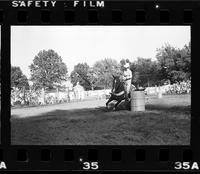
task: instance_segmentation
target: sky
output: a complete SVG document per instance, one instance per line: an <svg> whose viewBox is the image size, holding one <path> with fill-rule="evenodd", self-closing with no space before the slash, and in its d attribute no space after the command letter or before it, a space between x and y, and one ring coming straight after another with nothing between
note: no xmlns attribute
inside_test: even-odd
<svg viewBox="0 0 200 174"><path fill-rule="evenodd" d="M189 43L190 39L190 26L11 26L11 66L19 66L24 74L29 78L30 76L30 72L28 66L32 63L35 56L42 50L52 49L60 55L67 66L69 75L76 64L86 62L90 67L97 61L106 58L111 58L115 59L119 62L122 58L132 61L136 60L138 57L147 58L151 58L152 60L156 60L156 49L162 47L166 42L177 48L183 48L184 45Z"/></svg>

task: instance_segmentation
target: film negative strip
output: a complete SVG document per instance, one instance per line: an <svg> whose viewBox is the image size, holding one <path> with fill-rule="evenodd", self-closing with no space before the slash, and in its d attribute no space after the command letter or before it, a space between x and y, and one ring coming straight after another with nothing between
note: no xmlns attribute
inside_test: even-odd
<svg viewBox="0 0 200 174"><path fill-rule="evenodd" d="M200 124L198 76L200 72L198 67L200 34L200 1L194 1L105 1L70 1L0 1L1 49L1 125L0 170L34 170L107 171L193 171L200 172L200 144L199 140Z"/></svg>

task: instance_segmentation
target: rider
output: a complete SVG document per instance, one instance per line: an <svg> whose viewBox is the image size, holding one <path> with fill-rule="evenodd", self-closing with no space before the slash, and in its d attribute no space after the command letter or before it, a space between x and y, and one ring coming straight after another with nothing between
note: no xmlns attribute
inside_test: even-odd
<svg viewBox="0 0 200 174"><path fill-rule="evenodd" d="M130 92L132 77L132 71L130 69L130 65L127 61L124 66L122 80L123 78L125 90L125 94L126 102L128 99L128 95Z"/></svg>

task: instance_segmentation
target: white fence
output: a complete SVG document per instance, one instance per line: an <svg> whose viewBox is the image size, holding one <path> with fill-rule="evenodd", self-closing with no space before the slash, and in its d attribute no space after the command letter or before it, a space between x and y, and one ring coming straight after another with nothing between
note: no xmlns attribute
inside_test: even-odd
<svg viewBox="0 0 200 174"><path fill-rule="evenodd" d="M55 92L45 92L45 102L46 104L50 104L66 102L71 102L85 100L96 100L106 98L106 94L107 95L110 93L111 89L105 89L107 90L102 90L78 91L74 91L74 90L62 92L61 91ZM25 97L29 104L31 105L35 105L42 104L43 102L42 94L41 91L37 91L38 94L32 91L26 91L26 93L31 93L31 97ZM13 105L20 104L24 104L23 95L22 90L21 92L17 90L15 91L16 90L12 91L11 104Z"/></svg>
<svg viewBox="0 0 200 174"><path fill-rule="evenodd" d="M148 96L149 95L157 95L160 91L163 94L186 94L191 92L191 82L189 81L184 81L180 83L176 83L169 85L165 85L157 87L158 86L152 87L147 87L145 90Z"/></svg>
<svg viewBox="0 0 200 174"><path fill-rule="evenodd" d="M85 93L86 99L87 97L90 98L102 99L106 97L107 94L108 96L111 91L111 89L106 89L104 90L95 90L91 91L93 90L87 91L85 91Z"/></svg>
<svg viewBox="0 0 200 174"><path fill-rule="evenodd" d="M65 102L69 102L85 100L96 100L105 99L107 95L109 95L111 91L111 89L106 89L104 90L92 90L88 91L80 90L78 93L76 90L72 90L63 92L57 91L59 92L47 92L46 90L45 99L45 103L48 104L60 103ZM181 94L190 93L191 91L191 84L190 80L185 82L177 83L170 85L165 85L157 87L158 86L152 87L148 87L144 90L146 91L147 95L157 95L160 93L159 92L163 94ZM20 104L24 104L24 98L29 105L38 105L44 103L43 100L41 91L26 91L25 98L24 96L24 92L17 89L13 89L11 93L11 104L14 105Z"/></svg>

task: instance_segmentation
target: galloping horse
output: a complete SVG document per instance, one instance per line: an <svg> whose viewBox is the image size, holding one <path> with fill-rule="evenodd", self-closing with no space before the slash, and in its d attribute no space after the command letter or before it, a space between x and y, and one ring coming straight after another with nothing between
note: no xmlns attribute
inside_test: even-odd
<svg viewBox="0 0 200 174"><path fill-rule="evenodd" d="M121 101L126 99L125 93L124 82L120 80L120 76L113 76L113 84L112 89L110 95L111 93L111 96L107 102L106 103L106 108L110 102L114 100L118 101L117 102L114 106L113 110L117 110L116 109L118 105ZM130 93L129 96L130 98Z"/></svg>

